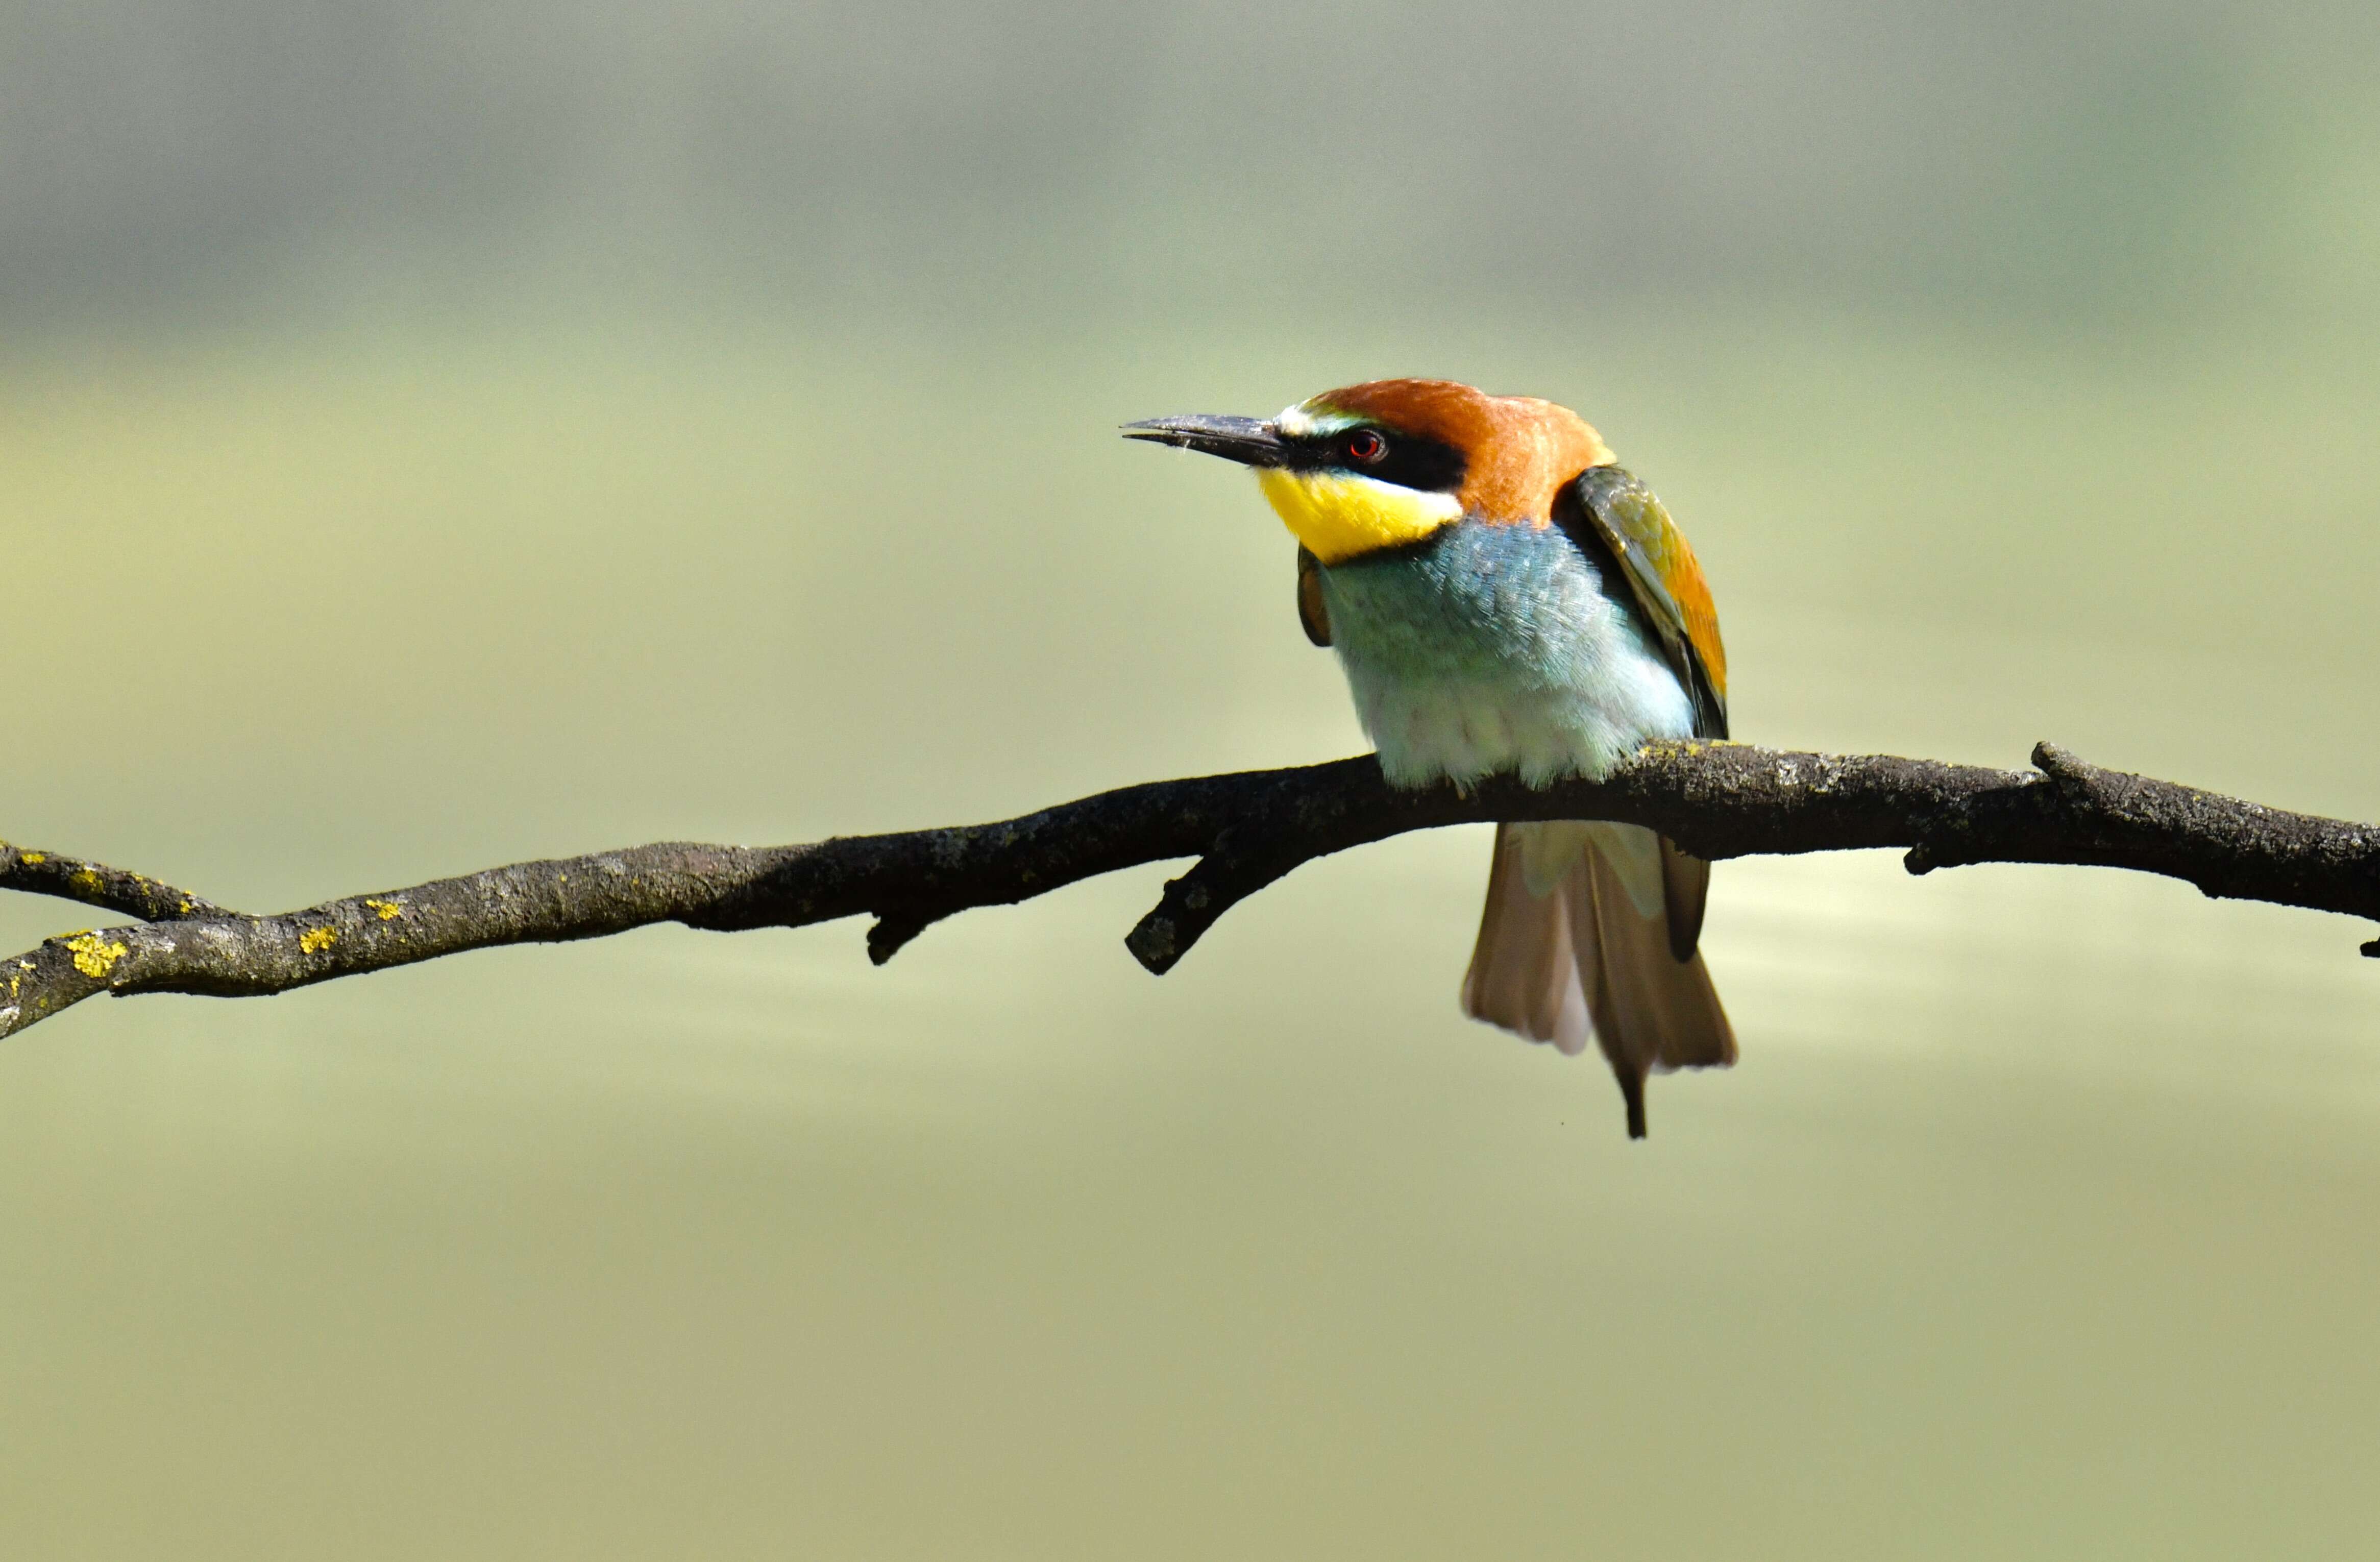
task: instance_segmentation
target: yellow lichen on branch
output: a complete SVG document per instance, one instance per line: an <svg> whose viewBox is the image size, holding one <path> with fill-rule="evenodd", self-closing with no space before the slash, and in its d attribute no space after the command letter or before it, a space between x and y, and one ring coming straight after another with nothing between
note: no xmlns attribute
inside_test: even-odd
<svg viewBox="0 0 2380 1562"><path fill-rule="evenodd" d="M65 946L72 957L75 968L84 975L95 979L103 978L114 965L129 952L126 943L106 941L100 934L86 931L67 939Z"/></svg>

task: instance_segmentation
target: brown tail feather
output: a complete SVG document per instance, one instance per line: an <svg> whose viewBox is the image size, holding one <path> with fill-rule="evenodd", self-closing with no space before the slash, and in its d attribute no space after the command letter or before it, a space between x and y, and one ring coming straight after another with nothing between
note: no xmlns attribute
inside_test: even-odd
<svg viewBox="0 0 2380 1562"><path fill-rule="evenodd" d="M1695 953L1706 908L1710 863L1686 854L1664 836L1658 838L1670 949L1679 962L1690 960Z"/></svg>
<svg viewBox="0 0 2380 1562"><path fill-rule="evenodd" d="M1500 825L1479 937L1463 988L1463 1008L1471 1016L1576 1055L1592 1032L1610 1065L1625 1099L1631 1138L1645 1137L1644 1083L1649 1072L1733 1063L1736 1042L1699 954L1681 961L1672 951L1686 906L1680 890L1698 891L1708 868L1658 842L1661 886L1639 885L1633 895L1625 873L1654 865L1653 840L1636 841L1633 825ZM1558 851L1569 860L1556 873L1528 858ZM1545 895L1532 893L1530 877L1550 883Z"/></svg>
<svg viewBox="0 0 2380 1562"><path fill-rule="evenodd" d="M1560 893L1543 897L1532 894L1525 880L1521 826L1500 824L1479 934L1461 995L1465 1014L1511 1031L1535 1043L1551 1043L1567 1055L1581 1054L1590 1035L1590 1022L1572 942L1572 914L1584 902L1566 878Z"/></svg>

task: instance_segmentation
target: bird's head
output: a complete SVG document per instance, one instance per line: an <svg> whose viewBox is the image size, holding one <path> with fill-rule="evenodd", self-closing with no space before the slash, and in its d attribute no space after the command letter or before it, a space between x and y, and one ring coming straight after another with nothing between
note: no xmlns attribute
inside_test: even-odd
<svg viewBox="0 0 2380 1562"><path fill-rule="evenodd" d="M1422 542L1463 516L1503 523L1547 525L1557 491L1585 470L1614 459L1595 430L1568 409L1536 398L1496 397L1448 381L1405 379L1370 382L1320 394L1269 419L1201 415L1163 418L1125 425L1124 435L1211 454L1254 468L1267 498L1298 541L1326 566Z"/></svg>

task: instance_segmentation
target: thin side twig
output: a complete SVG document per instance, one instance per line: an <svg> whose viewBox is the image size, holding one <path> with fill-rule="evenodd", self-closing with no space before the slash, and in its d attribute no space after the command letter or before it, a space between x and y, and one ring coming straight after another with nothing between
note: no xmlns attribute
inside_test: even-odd
<svg viewBox="0 0 2380 1562"><path fill-rule="evenodd" d="M0 842L0 888L55 897L149 921L225 915L226 909L202 897L142 875L70 856Z"/></svg>

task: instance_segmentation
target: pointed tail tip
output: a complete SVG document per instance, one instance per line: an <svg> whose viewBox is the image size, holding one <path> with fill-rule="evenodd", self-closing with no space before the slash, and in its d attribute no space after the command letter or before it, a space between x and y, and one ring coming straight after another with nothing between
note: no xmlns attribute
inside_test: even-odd
<svg viewBox="0 0 2380 1562"><path fill-rule="evenodd" d="M1648 1137L1644 1082L1641 1079L1634 1081L1632 1089L1630 1081L1623 1078L1621 1082L1625 1102L1627 1131L1630 1141L1642 1141Z"/></svg>

